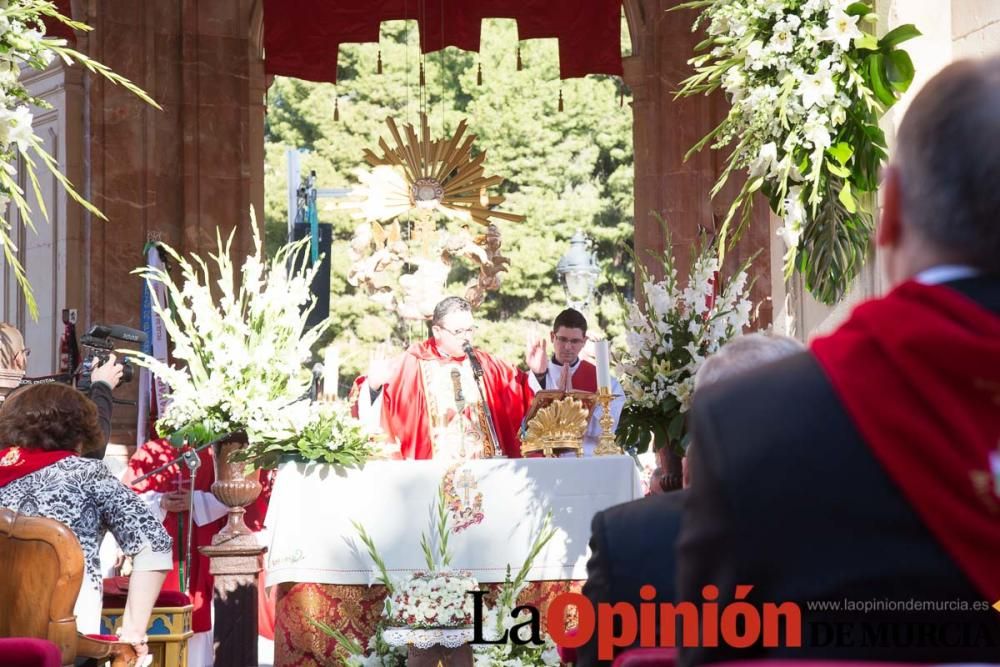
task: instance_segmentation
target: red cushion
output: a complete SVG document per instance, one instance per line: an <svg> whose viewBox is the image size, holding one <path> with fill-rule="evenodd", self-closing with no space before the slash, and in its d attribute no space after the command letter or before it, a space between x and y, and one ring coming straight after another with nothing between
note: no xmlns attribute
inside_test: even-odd
<svg viewBox="0 0 1000 667"><path fill-rule="evenodd" d="M626 651L617 656L612 664L612 667L672 667L676 664L677 650L673 648L634 648Z"/></svg>
<svg viewBox="0 0 1000 667"><path fill-rule="evenodd" d="M119 609L125 607L128 589L128 577L113 577L104 579L103 584L103 609ZM187 594L176 591L160 591L154 606L158 607L182 607L191 604L191 600Z"/></svg>
<svg viewBox="0 0 1000 667"><path fill-rule="evenodd" d="M115 635L86 634L86 637L93 640L108 642L118 642L119 638Z"/></svg>
<svg viewBox="0 0 1000 667"><path fill-rule="evenodd" d="M30 638L0 638L0 663L6 667L60 667L62 663L59 648L53 643L47 640Z"/></svg>
<svg viewBox="0 0 1000 667"><path fill-rule="evenodd" d="M789 659L760 659L754 660L726 662L724 667L928 667L924 664L918 663L874 662L860 660L856 661L847 660ZM975 663L983 665L996 663Z"/></svg>

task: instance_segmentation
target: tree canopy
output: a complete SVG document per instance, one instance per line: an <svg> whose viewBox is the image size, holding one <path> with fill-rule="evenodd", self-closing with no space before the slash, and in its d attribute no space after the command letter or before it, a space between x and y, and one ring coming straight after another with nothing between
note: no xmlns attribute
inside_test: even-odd
<svg viewBox="0 0 1000 667"><path fill-rule="evenodd" d="M499 291L490 293L478 312L477 343L513 363L522 363L526 331L543 334L566 301L554 268L577 228L592 238L603 275L587 315L593 327L615 335L621 328L620 295L630 295L633 277L629 248L633 231L633 155L630 100L617 77L558 80L558 50L555 40L518 41L514 21L484 21L481 52L477 54L452 49L420 57L415 27L401 21L384 23L379 44L344 45L340 50L338 84L319 84L278 77L269 89L266 124L265 211L268 245L272 251L286 240L286 147L300 149L302 174L316 170L319 188L350 188L358 182L353 170L364 166L363 149L376 149L379 137L387 136L386 116L417 125L421 108L429 115L432 136L450 135L464 117L476 138L475 151L487 153L486 172L506 178L499 190L507 199L501 208L528 216L524 223L500 222L504 253L512 262ZM357 221L320 200L320 221L334 224L331 287L332 336L341 343L345 379L366 367L368 350L388 339L399 349L426 334L424 323L402 323L348 284L348 245ZM424 64L426 86L419 86L420 61ZM383 64L382 74L376 73L379 53ZM517 70L518 48L523 68ZM334 119L335 102L340 120Z"/></svg>

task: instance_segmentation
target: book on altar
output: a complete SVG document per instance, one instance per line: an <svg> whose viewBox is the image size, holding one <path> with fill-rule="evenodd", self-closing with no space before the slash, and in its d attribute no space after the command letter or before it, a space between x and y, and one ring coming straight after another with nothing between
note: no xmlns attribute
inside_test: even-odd
<svg viewBox="0 0 1000 667"><path fill-rule="evenodd" d="M532 403L527 412L522 425L523 431L538 411L554 402L567 397L573 398L582 402L588 411L588 423L597 404L597 394L593 392L578 391L542 390L535 393Z"/></svg>

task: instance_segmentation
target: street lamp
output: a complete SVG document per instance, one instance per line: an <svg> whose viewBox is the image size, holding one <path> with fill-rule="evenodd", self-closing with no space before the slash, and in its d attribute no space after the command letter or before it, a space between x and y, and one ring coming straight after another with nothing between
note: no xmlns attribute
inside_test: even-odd
<svg viewBox="0 0 1000 667"><path fill-rule="evenodd" d="M596 261L595 254L589 250L589 240L579 229L570 240L570 249L560 258L556 269L565 290L568 306L580 310L586 308L593 294L600 271Z"/></svg>

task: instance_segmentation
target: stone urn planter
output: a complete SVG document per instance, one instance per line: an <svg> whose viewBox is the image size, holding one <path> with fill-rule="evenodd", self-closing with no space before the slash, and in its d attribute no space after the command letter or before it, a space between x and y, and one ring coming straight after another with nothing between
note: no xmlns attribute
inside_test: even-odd
<svg viewBox="0 0 1000 667"><path fill-rule="evenodd" d="M253 532L247 527L244 519L245 507L255 501L261 492L261 485L259 481L259 470L252 471L248 476L245 472L246 464L242 462L231 462L230 457L248 444L246 433L233 433L225 439L213 444L215 467L215 481L211 487L212 493L225 505L230 508L226 524L216 536L226 538L232 538L238 535L249 535Z"/></svg>

